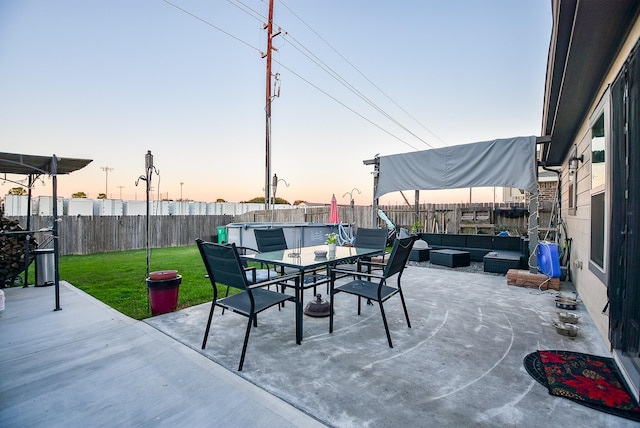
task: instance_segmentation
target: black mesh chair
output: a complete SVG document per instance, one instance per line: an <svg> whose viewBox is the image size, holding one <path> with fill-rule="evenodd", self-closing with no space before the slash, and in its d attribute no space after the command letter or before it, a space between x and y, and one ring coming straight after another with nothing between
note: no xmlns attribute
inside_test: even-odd
<svg viewBox="0 0 640 428"><path fill-rule="evenodd" d="M258 250L261 252L280 251L289 249L288 248L283 228L272 228L268 229L254 229L254 233ZM310 286L305 288L314 287L314 296L316 293L316 286L318 282L327 283L327 276L319 271L314 269L305 279L305 283ZM289 275L295 273L299 273L299 271L293 268L281 267L280 275Z"/></svg>
<svg viewBox="0 0 640 428"><path fill-rule="evenodd" d="M283 228L272 228L270 229L254 229L254 232L257 248L259 252L263 252L280 251L288 249ZM288 274L298 272L296 269L281 267L281 274Z"/></svg>
<svg viewBox="0 0 640 428"><path fill-rule="evenodd" d="M255 229L254 232L257 247L260 252L266 252L284 250L288 249L283 228L271 228L269 229Z"/></svg>
<svg viewBox="0 0 640 428"><path fill-rule="evenodd" d="M330 322L329 333L333 332L334 303L335 295L341 292L358 296L358 316L361 312L361 297L378 302L387 336L389 347L393 347L384 309L383 302L396 294L400 295L403 308L408 327L412 328L410 322L401 286L401 277L407 262L416 237L412 236L407 238L395 240L392 249L390 256L382 273L376 273L360 272L358 278L335 287L336 275L343 273L352 274L352 272L335 268L331 270L330 293ZM388 285L388 280L397 274L397 287ZM363 277L368 279L361 279Z"/></svg>
<svg viewBox="0 0 640 428"><path fill-rule="evenodd" d="M247 279L251 284L263 282L272 279L277 278L280 274L275 270L270 268L261 262L261 269L258 269L248 265L247 261L241 258L241 260ZM239 255L253 254L258 253L258 250L249 247L241 246L235 246ZM225 297L229 296L230 286L226 287ZM278 286L277 282L275 285L277 291ZM269 290L271 285L266 285ZM223 307L222 313L226 312ZM204 277L209 278L208 274Z"/></svg>
<svg viewBox="0 0 640 428"><path fill-rule="evenodd" d="M280 274L274 269L270 269L265 263L260 263L261 266L260 269L254 268L249 266L246 259L240 259L244 267L247 271L247 279L252 283L260 282L271 279L275 278ZM253 248L244 246L236 246L239 255L244 255L255 254L259 252L259 251Z"/></svg>
<svg viewBox="0 0 640 428"><path fill-rule="evenodd" d="M261 288L288 279L283 277L251 284L247 277L247 270L243 265L236 248L235 244L225 245L216 244L198 239L196 241L210 280L213 290L213 298L201 349L205 349L215 307L218 306L244 316L248 318L245 336L238 371L242 370L249 337L252 325L257 327L257 314L271 307L276 306L287 300L293 301L295 297ZM237 289L237 294L218 299L218 285L222 285Z"/></svg>
<svg viewBox="0 0 640 428"><path fill-rule="evenodd" d="M384 260L386 248L387 236L387 230L380 228L358 228L354 243L353 242L354 247L363 248L375 248L380 249L380 253ZM384 267L384 263L379 263L371 262L371 257L358 259L356 263L341 265L339 269L353 271L354 275L361 271L365 270L370 273L374 269L381 269Z"/></svg>

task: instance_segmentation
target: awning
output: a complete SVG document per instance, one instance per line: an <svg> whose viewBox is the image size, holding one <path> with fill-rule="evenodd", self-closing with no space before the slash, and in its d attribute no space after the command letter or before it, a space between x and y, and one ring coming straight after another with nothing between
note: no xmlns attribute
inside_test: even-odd
<svg viewBox="0 0 640 428"><path fill-rule="evenodd" d="M378 198L387 193L398 191L451 189L473 187L490 187L495 186L524 189L534 194L538 193L536 149L536 136L528 136L494 140L380 157L379 161L378 180L374 198Z"/></svg>
<svg viewBox="0 0 640 428"><path fill-rule="evenodd" d="M55 172L52 170L54 156L43 156L22 154L6 153L0 152L0 173L28 175L35 174L51 174ZM56 168L55 175L68 174L84 167L89 164L93 160L56 157Z"/></svg>
<svg viewBox="0 0 640 428"><path fill-rule="evenodd" d="M43 156L7 153L0 152L0 174L13 174L26 175L32 177L47 174L52 176L52 195L55 202L57 195L57 176L63 174L68 174L84 167L93 161L85 159L63 158L55 155L49 156ZM59 271L58 228L56 202L53 206L52 225L51 229L53 238L54 267L55 311L60 310ZM29 252L29 247L27 244L25 258L25 268L28 268ZM29 208L27 211L27 230L29 229L31 212ZM28 269L25 269L25 285L28 284ZM28 194L29 198L28 207L30 206L31 188L29 188Z"/></svg>

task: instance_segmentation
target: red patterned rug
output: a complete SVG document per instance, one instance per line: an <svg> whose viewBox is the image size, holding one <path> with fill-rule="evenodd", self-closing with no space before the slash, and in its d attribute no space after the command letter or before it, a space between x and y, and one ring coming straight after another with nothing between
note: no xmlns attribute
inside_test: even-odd
<svg viewBox="0 0 640 428"><path fill-rule="evenodd" d="M552 350L550 351L537 351L527 355L524 359L524 365L529 374L537 381L547 387L550 394L567 398L591 408L636 421L640 421L640 408L631 394L622 377L613 358L604 357L573 352Z"/></svg>

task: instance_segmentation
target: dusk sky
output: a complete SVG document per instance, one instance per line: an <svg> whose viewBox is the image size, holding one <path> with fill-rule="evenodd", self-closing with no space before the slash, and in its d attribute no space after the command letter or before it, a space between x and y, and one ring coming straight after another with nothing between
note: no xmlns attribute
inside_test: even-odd
<svg viewBox="0 0 640 428"><path fill-rule="evenodd" d="M107 188L109 198L144 199L144 185L135 186L136 179L145 173L144 154L151 149L159 175L153 177L154 188L170 198L210 202L222 198L232 203L264 196L265 150L265 52L268 0L201 0L0 0L0 152L94 159L86 168L59 179L58 194L65 197L82 190L92 199ZM275 0L274 25L283 31L274 40L273 73L279 73L279 95L272 103L272 172L290 184L280 182L277 195L289 201L329 202L333 193L342 205L350 201L342 195L353 190L356 205L372 203L372 167L363 165L363 160L386 155L501 138L540 134L547 55L552 21L550 0L456 1ZM469 201L469 189L422 192L421 202ZM472 201L492 201L493 192L476 190ZM34 195L51 195L50 181L35 186ZM400 195L390 194L381 203L404 203ZM2 196L15 185L3 182Z"/></svg>

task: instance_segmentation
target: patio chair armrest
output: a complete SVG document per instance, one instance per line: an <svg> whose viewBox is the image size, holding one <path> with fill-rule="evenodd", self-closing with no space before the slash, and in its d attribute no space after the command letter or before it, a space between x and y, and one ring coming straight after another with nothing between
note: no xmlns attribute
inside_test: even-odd
<svg viewBox="0 0 640 428"><path fill-rule="evenodd" d="M252 277L252 281L250 282L255 283L256 281L256 267L248 266L244 266L243 269L246 272L251 272Z"/></svg>
<svg viewBox="0 0 640 428"><path fill-rule="evenodd" d="M247 255L247 252L255 253L256 254L261 252L251 247L241 246L236 246L237 250L238 250L239 254L243 255Z"/></svg>
<svg viewBox="0 0 640 428"><path fill-rule="evenodd" d="M267 286L276 284L280 284L289 280L294 279L298 279L300 275L296 274L291 274L287 275L284 275L276 277L275 278L264 281L250 285L249 288L261 288Z"/></svg>
<svg viewBox="0 0 640 428"><path fill-rule="evenodd" d="M359 264L363 266L367 266L383 268L386 266L386 263L382 262L372 261L365 261L361 260L360 262L359 260Z"/></svg>
<svg viewBox="0 0 640 428"><path fill-rule="evenodd" d="M384 277L383 275L372 273L354 271L350 270L338 269L333 268L335 269L331 269L331 271L332 275L336 273L351 275L364 276L368 278L372 278L383 279Z"/></svg>

